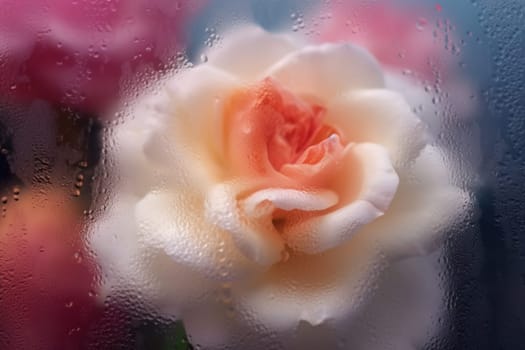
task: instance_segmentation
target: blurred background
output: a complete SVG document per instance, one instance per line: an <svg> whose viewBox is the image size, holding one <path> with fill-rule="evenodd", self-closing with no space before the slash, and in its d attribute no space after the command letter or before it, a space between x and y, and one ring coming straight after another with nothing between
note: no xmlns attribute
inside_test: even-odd
<svg viewBox="0 0 525 350"><path fill-rule="evenodd" d="M101 304L97 296L98 270L95 257L86 249L84 239L86 230L106 208L112 188L96 186L101 177L111 183L111 165L103 162L112 127L126 121L122 106L129 105L144 92L154 89L156 82L207 60L200 54L204 48L220 44L222 32L239 23L254 22L270 31L289 31L315 42L349 41L366 47L389 69L418 83L430 106L412 106L424 118L424 107L440 119L441 141L455 150L468 174L476 204L475 216L459 235L451 235L442 258L448 319L440 321L442 332L428 343L425 349L522 349L525 343L525 97L525 5L522 0L361 0L349 1L278 0L144 0L128 1L106 0L0 0L0 349L191 349L181 323L155 318L126 297Z"/></svg>

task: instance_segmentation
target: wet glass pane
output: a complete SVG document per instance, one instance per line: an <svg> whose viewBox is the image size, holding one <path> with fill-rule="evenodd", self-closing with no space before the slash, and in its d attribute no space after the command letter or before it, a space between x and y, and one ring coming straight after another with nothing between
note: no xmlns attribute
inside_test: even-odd
<svg viewBox="0 0 525 350"><path fill-rule="evenodd" d="M524 341L524 179L525 61L524 4L518 0L491 1L369 0L182 0L0 0L0 349L160 349L521 349Z"/></svg>

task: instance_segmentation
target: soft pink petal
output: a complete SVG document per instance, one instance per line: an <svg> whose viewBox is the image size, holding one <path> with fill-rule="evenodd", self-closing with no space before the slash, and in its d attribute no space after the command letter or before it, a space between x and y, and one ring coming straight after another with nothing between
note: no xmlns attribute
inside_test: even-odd
<svg viewBox="0 0 525 350"><path fill-rule="evenodd" d="M265 215L259 218L248 217L244 211L238 204L240 194L240 190L233 184L224 183L215 185L209 192L206 199L205 216L210 222L230 234L238 249L247 257L253 261L263 266L269 266L281 260L284 246L283 241L275 229L269 216Z"/></svg>
<svg viewBox="0 0 525 350"><path fill-rule="evenodd" d="M454 225L465 222L470 214L471 200L470 196L466 191L455 185L450 175L453 170L453 164L445 162L445 158L439 149L432 146L427 146L411 167L404 170L398 192L387 213L377 221L366 227L364 234L376 235L383 248L388 255L398 258L417 255L426 255L437 249L443 242L447 233L453 232L459 228Z"/></svg>
<svg viewBox="0 0 525 350"><path fill-rule="evenodd" d="M287 54L294 51L298 48L297 44L289 37L284 35L272 34L258 27L252 26L235 27L231 32L225 34L223 41L218 46L204 53L207 56L209 64L225 71L235 76L242 81L252 83L264 77L263 72L273 64Z"/></svg>
<svg viewBox="0 0 525 350"><path fill-rule="evenodd" d="M352 244L343 245L321 254L311 255L289 252L289 259L274 266L265 273L247 280L233 284L234 296L241 309L246 309L255 320L277 332L291 332L302 322L317 326L327 322L340 320L359 311L373 284L381 267L381 259L374 247L374 242L366 237L356 237Z"/></svg>
<svg viewBox="0 0 525 350"><path fill-rule="evenodd" d="M204 212L204 199L192 194L191 189L174 192L150 192L136 204L134 212L138 227L138 241L144 247L155 248L169 257L173 264L179 264L213 280L229 280L238 277L254 266L236 249L228 232L224 232L221 228L206 221L202 216Z"/></svg>
<svg viewBox="0 0 525 350"><path fill-rule="evenodd" d="M256 217L261 210L269 204L270 213L277 209L281 209L287 211L295 210L312 211L322 211L338 203L338 197L336 193L324 190L324 191L311 192L292 189L269 188L258 191L243 200L243 207L248 216Z"/></svg>
<svg viewBox="0 0 525 350"><path fill-rule="evenodd" d="M309 46L288 55L269 69L267 74L277 80L287 88L297 94L307 96L326 104L333 98L350 90L361 89L380 88L384 87L383 75L378 64L370 54L361 48L348 44L326 44L317 46Z"/></svg>
<svg viewBox="0 0 525 350"><path fill-rule="evenodd" d="M203 193L214 183L223 180L223 174L229 171L225 169L222 149L223 143L223 113L224 105L233 91L239 87L239 82L229 74L207 65L203 65L184 73L179 77L169 82L167 89L154 96L148 104L152 106L147 110L136 108L133 112L136 119L144 118L143 114L156 116L158 123L143 144L143 152L154 168L158 171L169 172L172 176L169 182L171 186L193 187ZM125 130L133 129L128 126L123 126ZM134 132L143 133L142 129ZM135 142L130 137L129 142Z"/></svg>
<svg viewBox="0 0 525 350"><path fill-rule="evenodd" d="M343 162L353 158L358 158L362 179L361 188L356 198L346 203L342 203L340 208L323 215L315 216L309 219L300 217L296 220L286 224L283 230L288 245L295 250L311 254L317 254L337 246L346 242L358 232L360 228L381 216L387 211L397 189L399 178L392 166L387 152L383 147L372 144L359 144L348 147ZM347 176L352 176L352 172L348 172Z"/></svg>
<svg viewBox="0 0 525 350"><path fill-rule="evenodd" d="M405 166L417 156L426 143L426 138L424 125L412 111L404 98L396 92L384 89L366 89L353 91L338 97L327 107L327 122L340 128L347 142L367 142L379 144L386 148L393 163L396 168Z"/></svg>

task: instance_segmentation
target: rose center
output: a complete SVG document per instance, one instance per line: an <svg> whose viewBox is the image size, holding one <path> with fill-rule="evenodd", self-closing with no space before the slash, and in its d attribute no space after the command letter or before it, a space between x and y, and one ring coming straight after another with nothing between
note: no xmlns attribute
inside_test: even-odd
<svg viewBox="0 0 525 350"><path fill-rule="evenodd" d="M323 123L325 108L319 105L311 103L297 96L283 88L270 78L266 78L256 85L248 89L239 91L233 95L226 108L225 137L228 143L229 157L237 170L248 169L252 172L268 175L276 171L281 172L290 165L305 164L316 164L338 149L334 144L340 144L339 133L333 128Z"/></svg>

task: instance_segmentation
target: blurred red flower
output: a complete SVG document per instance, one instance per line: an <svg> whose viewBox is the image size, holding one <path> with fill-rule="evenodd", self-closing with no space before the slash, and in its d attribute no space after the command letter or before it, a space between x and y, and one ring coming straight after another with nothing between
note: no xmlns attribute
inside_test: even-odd
<svg viewBox="0 0 525 350"><path fill-rule="evenodd" d="M142 79L146 72L150 73L166 67L177 51L183 47L185 26L191 16L202 4L204 0L185 2L166 0L0 0L0 83L0 94L13 96L17 98L38 98L73 107L84 112L100 114L125 90L132 90L122 85Z"/></svg>
<svg viewBox="0 0 525 350"><path fill-rule="evenodd" d="M83 249L78 214L68 197L57 194L40 195L31 191L23 192L17 201L11 198L5 206L6 210L0 220L0 348L4 350L69 349L77 349L96 320L102 313L102 307L97 304L96 297L93 293L95 282L95 266Z"/></svg>

